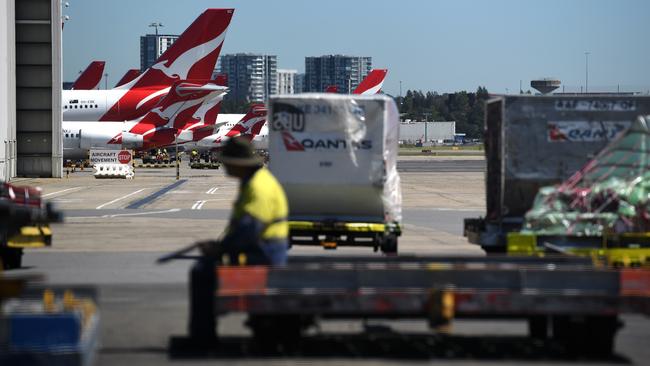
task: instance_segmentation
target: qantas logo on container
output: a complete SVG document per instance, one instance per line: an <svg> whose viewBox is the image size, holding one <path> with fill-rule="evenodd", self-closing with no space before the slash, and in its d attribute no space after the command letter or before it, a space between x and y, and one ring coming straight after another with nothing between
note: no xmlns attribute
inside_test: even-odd
<svg viewBox="0 0 650 366"><path fill-rule="evenodd" d="M289 151L305 151L305 149L303 145L297 140L288 132L282 132L282 136L284 144L288 152Z"/></svg>
<svg viewBox="0 0 650 366"><path fill-rule="evenodd" d="M296 139L291 133L285 131L281 132L284 144L287 151L296 151L325 150L331 151L348 149L349 145L358 150L368 150L372 149L372 140L362 140L358 142L352 142L350 145L345 139L335 138L334 139L328 138L314 138L308 137L300 139Z"/></svg>

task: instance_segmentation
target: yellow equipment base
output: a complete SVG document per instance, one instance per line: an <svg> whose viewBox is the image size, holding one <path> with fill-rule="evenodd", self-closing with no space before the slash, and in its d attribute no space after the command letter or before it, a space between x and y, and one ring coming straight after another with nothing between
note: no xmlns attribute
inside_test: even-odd
<svg viewBox="0 0 650 366"><path fill-rule="evenodd" d="M14 248L38 248L52 245L51 244L52 233L49 225L44 225L40 226L25 226L21 228L20 233L10 237L7 243L7 247Z"/></svg>
<svg viewBox="0 0 650 366"><path fill-rule="evenodd" d="M563 254L591 257L595 264L605 265L613 267L650 267L650 233L626 233L596 237L573 237L576 241L580 241L581 245L571 246L559 246ZM549 252L549 248L545 244L545 239L551 237L557 238L562 237L565 243L571 241L572 237L556 235L549 236L515 232L510 232L507 237L507 254L512 255L543 256ZM593 240L593 245L585 247L585 242Z"/></svg>

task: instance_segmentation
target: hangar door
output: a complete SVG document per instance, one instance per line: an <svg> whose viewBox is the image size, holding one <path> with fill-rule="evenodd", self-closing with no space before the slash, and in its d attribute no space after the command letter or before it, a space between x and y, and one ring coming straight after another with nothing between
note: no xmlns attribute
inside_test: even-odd
<svg viewBox="0 0 650 366"><path fill-rule="evenodd" d="M15 38L16 46L15 53L16 87L16 135L17 175L28 177L62 177L61 92L61 0L15 0Z"/></svg>

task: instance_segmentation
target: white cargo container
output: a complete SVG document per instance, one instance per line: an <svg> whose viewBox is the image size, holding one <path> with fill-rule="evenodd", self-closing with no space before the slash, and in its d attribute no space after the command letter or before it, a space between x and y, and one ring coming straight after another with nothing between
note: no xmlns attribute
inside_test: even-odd
<svg viewBox="0 0 650 366"><path fill-rule="evenodd" d="M396 251L396 237L399 233L399 223L401 219L401 197L400 182L396 167L398 149L399 127L398 111L393 100L385 96L354 96L330 94L301 94L271 97L269 104L269 141L270 169L284 187L289 202L293 244L322 244L327 246L350 245L369 245L387 251Z"/></svg>

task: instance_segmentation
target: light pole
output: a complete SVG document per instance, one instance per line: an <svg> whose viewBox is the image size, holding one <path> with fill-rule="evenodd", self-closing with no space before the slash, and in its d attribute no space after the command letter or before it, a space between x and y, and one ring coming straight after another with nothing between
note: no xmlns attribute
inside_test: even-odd
<svg viewBox="0 0 650 366"><path fill-rule="evenodd" d="M585 93L588 93L588 61L590 52L585 52Z"/></svg>
<svg viewBox="0 0 650 366"><path fill-rule="evenodd" d="M425 118L424 125L425 128L424 133L424 137L423 146L425 146L428 142L428 116L429 116L433 113L429 112L425 112L421 113L423 114Z"/></svg>
<svg viewBox="0 0 650 366"><path fill-rule="evenodd" d="M399 84L399 105L398 107L400 114L402 111L403 100L402 95L402 82L400 79ZM401 116L400 117L401 119Z"/></svg>
<svg viewBox="0 0 650 366"><path fill-rule="evenodd" d="M155 35L158 36L158 27L164 27L162 23L158 22L153 22L149 24L149 27L154 27L155 29Z"/></svg>
<svg viewBox="0 0 650 366"><path fill-rule="evenodd" d="M180 178L180 165L178 153L178 143L177 136L178 138L178 133L176 133L174 134L175 146L175 152L176 172L176 180L179 180Z"/></svg>
<svg viewBox="0 0 650 366"><path fill-rule="evenodd" d="M11 177L10 172L10 164L8 160L10 160L10 156L9 147L10 141L6 140L4 140L5 156L5 169L4 176L6 177L6 181L9 181Z"/></svg>
<svg viewBox="0 0 650 366"><path fill-rule="evenodd" d="M105 80L105 87L106 91L108 89L107 84L108 86L108 78L109 74L107 73L104 74Z"/></svg>

